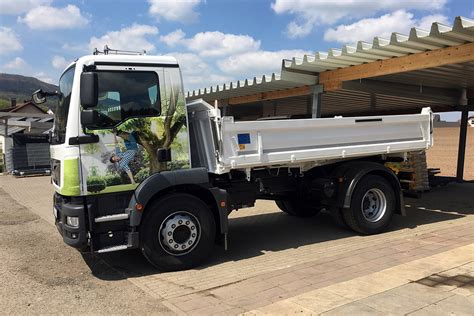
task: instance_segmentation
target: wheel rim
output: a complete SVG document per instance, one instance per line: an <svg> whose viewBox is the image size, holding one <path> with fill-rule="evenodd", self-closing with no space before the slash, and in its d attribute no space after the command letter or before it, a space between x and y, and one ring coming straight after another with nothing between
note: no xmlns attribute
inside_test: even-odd
<svg viewBox="0 0 474 316"><path fill-rule="evenodd" d="M377 222L383 217L386 212L387 206L387 200L385 194L381 190L376 188L372 188L367 191L364 196L361 203L361 207L362 213L365 219L370 222Z"/></svg>
<svg viewBox="0 0 474 316"><path fill-rule="evenodd" d="M190 252L195 248L199 241L201 232L201 229L199 221L194 215L184 211L177 211L168 216L161 224L158 234L158 238L160 245L165 252L175 256L184 255Z"/></svg>

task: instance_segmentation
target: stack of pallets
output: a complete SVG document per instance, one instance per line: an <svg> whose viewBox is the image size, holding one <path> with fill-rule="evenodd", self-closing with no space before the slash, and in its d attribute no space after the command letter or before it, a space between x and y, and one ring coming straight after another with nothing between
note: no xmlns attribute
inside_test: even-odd
<svg viewBox="0 0 474 316"><path fill-rule="evenodd" d="M398 177L401 184L403 190L408 193L419 193L429 191L430 187L428 171L425 152L409 152L406 162L395 163L391 162L385 165L392 170Z"/></svg>
<svg viewBox="0 0 474 316"><path fill-rule="evenodd" d="M426 158L426 152L412 152L408 154L408 163L412 172L412 182L410 186L411 190L418 192L428 191L430 188L428 170Z"/></svg>

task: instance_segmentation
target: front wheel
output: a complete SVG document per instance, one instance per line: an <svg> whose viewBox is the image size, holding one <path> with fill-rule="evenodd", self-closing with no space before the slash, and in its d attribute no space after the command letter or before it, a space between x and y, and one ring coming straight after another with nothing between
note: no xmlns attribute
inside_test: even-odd
<svg viewBox="0 0 474 316"><path fill-rule="evenodd" d="M344 221L350 228L359 233L368 235L380 233L386 229L389 224L396 207L396 202L394 189L386 179L382 177L374 175L367 175L360 180L355 189L352 196L350 208L342 210Z"/></svg>
<svg viewBox="0 0 474 316"><path fill-rule="evenodd" d="M145 257L155 266L160 270L165 271L173 271L187 269L197 266L209 256L212 250L214 244L216 231L214 218L212 213L208 206L201 200L189 194L172 194L159 199L150 206L143 220L140 235L141 250Z"/></svg>

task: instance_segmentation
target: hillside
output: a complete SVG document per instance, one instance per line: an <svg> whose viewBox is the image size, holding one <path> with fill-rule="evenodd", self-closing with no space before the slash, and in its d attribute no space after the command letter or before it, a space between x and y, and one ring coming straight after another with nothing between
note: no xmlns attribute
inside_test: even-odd
<svg viewBox="0 0 474 316"><path fill-rule="evenodd" d="M41 88L44 91L55 91L59 88L56 85L50 84L39 80L33 77L28 77L19 75L0 73L0 109L3 108L9 107L11 98L16 98L17 103L21 103L25 100L30 100L33 92ZM56 98L49 97L46 106L53 106L57 103Z"/></svg>

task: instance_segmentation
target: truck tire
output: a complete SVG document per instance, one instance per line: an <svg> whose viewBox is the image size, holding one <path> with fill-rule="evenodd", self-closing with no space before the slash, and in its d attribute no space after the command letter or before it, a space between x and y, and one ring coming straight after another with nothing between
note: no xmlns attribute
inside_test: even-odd
<svg viewBox="0 0 474 316"><path fill-rule="evenodd" d="M321 208L308 202L306 203L293 200L276 200L275 202L278 207L284 212L291 216L300 217L309 217L317 215L320 212Z"/></svg>
<svg viewBox="0 0 474 316"><path fill-rule="evenodd" d="M376 234L385 230L389 224L395 210L396 204L395 192L390 183L383 177L375 175L365 175L358 183L352 195L350 208L342 209L344 222L353 230L364 235Z"/></svg>
<svg viewBox="0 0 474 316"><path fill-rule="evenodd" d="M207 258L208 258L214 246L216 231L216 227L214 217L209 207L201 200L192 195L179 193L165 196L156 201L148 208L140 230L140 247L145 257L157 268L162 271L173 271L187 269L197 266Z"/></svg>

